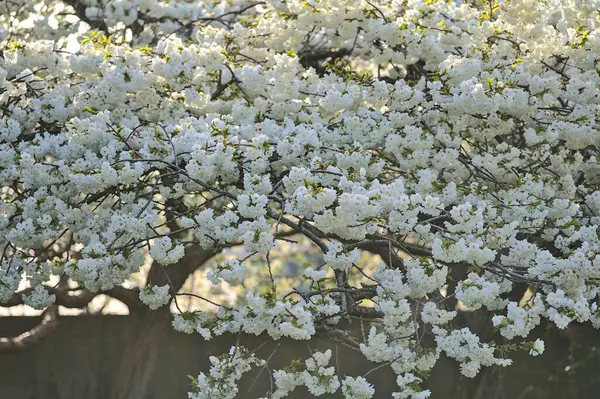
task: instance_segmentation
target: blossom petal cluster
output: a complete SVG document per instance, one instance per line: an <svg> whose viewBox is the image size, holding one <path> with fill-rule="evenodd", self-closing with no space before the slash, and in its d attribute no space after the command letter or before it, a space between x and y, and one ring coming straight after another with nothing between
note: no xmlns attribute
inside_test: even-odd
<svg viewBox="0 0 600 399"><path fill-rule="evenodd" d="M215 308L213 313L192 311L174 314L173 327L209 339L226 333L264 335L273 340L325 338L352 347L368 360L388 367L396 374L397 398L426 398L425 377L442 355L456 360L462 375L471 378L490 366L509 366L509 351L517 347L535 356L544 352L544 341L532 339L532 330L543 324L565 329L574 322L600 327L600 23L597 0L500 1L382 0L195 1L179 0L46 0L42 2L5 2L0 18L0 303L9 303L16 297L40 311L58 300L50 281L68 281L95 294L117 289L151 260L153 271L137 297L154 310L183 295L199 297ZM276 388L270 397L283 397L302 384L314 396L340 391L347 397L370 398L376 389L365 378L348 376L328 365L332 353L314 351L298 370L272 372ZM189 398L235 397L242 374L263 362L254 353L235 347L196 379ZM208 281L241 293L233 304L220 304L197 293L182 293L170 281L152 282L181 270L189 274L200 268ZM273 265L271 254L284 243L305 260L295 276L285 275ZM485 336L464 322L470 317L481 317L494 334ZM217 257L233 247L242 255L195 263L194 253ZM370 326L357 332L345 322L357 318ZM362 267L362 258L377 259L378 267ZM307 255L305 244L319 253L318 261ZM256 276L269 276L254 287L249 282Z"/></svg>

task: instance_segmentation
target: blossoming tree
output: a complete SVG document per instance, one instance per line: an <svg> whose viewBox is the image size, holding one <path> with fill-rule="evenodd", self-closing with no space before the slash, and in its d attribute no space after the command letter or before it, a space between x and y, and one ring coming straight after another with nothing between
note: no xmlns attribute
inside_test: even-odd
<svg viewBox="0 0 600 399"><path fill-rule="evenodd" d="M139 313L144 304L171 319L174 329L210 338L227 333L265 334L274 340L286 337L302 341L324 336L361 352L367 360L392 369L398 377L395 398L427 398L430 393L419 385L441 355L455 359L462 375L473 378L486 366L509 366L511 351L521 350L537 356L545 344L526 337L545 318L562 330L575 320L599 326L598 289L600 278L600 135L597 122L600 96L600 18L598 1L546 0L361 0L214 1L156 0L1 0L0 10L0 301L5 307L23 303L46 312L43 323L25 335L1 343L22 346L44 334L56 320L56 306L82 307L100 293L115 297ZM378 390L362 376L342 375L331 365L331 351L316 352L292 368L268 370L274 382L264 398L282 398L301 385L315 396L340 391L346 398L372 398ZM189 398L234 398L242 374L269 361L240 346L235 346L195 379ZM271 281L261 289L244 286L245 296L238 306L225 306L198 292L181 292L182 284L191 272L204 267L211 282L243 285L252 258L263 259ZM281 290L268 258L280 241L296 242L301 236L323 253L324 262L301 269L297 289ZM172 316L165 305L183 295L193 295L213 305L215 313L181 312ZM461 324L460 311L483 315L496 334L485 339ZM149 256L153 259L146 286L137 291L121 285ZM242 246L246 255L215 264L211 259L227 247ZM375 271L362 270L355 262L363 251L382 258ZM369 324L365 335L357 334L347 321L359 319ZM142 325L147 334L158 327ZM18 291L24 278L29 288Z"/></svg>

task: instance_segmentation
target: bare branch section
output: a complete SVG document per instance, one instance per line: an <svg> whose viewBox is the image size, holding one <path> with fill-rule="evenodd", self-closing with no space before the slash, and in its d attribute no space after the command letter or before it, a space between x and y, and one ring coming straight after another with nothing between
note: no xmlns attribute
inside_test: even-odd
<svg viewBox="0 0 600 399"><path fill-rule="evenodd" d="M4 337L0 338L0 351L21 350L35 344L52 332L58 325L58 305L52 305L46 309L42 316L42 321L30 330L14 337Z"/></svg>
<svg viewBox="0 0 600 399"><path fill-rule="evenodd" d="M86 10L87 6L82 1L76 0L64 0L64 3L70 6L74 9L75 13L80 20L87 23L92 29L96 29L108 34L108 28L106 24L103 19L95 20L91 20L86 14Z"/></svg>

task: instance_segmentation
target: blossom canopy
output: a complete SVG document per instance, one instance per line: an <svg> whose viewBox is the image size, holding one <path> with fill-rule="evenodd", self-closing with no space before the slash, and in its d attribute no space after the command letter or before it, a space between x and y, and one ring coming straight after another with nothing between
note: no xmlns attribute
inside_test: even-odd
<svg viewBox="0 0 600 399"><path fill-rule="evenodd" d="M227 333L263 334L274 340L328 337L361 352L367 360L389 366L397 376L395 398L427 398L431 393L420 385L441 355L455 359L464 377L475 377L484 367L509 365L513 349L539 356L545 342L526 338L545 319L561 329L576 321L599 327L600 237L600 28L600 2L563 0L373 0L199 1L171 0L47 0L4 2L0 28L0 304L24 303L40 310L75 300L65 293L67 280L91 297L101 293L159 310L177 298L185 277L202 266L210 283L235 287L242 293L235 305L221 304L197 292L216 312L188 311L173 315L174 328L209 339ZM303 385L314 396L340 391L347 398L374 398L378 389L364 376L344 375L330 364L331 350L316 353L287 369L270 370L275 385L264 397L281 398ZM211 357L211 370L195 378L189 398L235 398L242 375L269 362L239 345L221 357ZM322 262L305 263L294 277L273 269L269 254L284 242L301 255L308 245L322 254ZM485 339L462 323L459 312L481 312L495 331L495 340ZM123 284L151 257L148 283L133 295ZM357 265L366 252L382 261L375 269ZM260 269L270 278L256 287L244 282ZM362 337L346 321L359 318L370 326ZM230 247L240 248L240 257L209 261ZM278 282L290 276L294 289L284 289Z"/></svg>

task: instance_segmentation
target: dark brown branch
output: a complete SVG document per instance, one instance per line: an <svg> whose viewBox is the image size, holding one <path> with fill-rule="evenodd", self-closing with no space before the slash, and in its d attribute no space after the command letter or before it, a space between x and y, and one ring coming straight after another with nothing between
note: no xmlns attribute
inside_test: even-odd
<svg viewBox="0 0 600 399"><path fill-rule="evenodd" d="M36 343L55 329L58 324L58 305L50 305L43 314L42 321L30 330L14 337L4 337L0 338L0 351L20 350L28 347Z"/></svg>
<svg viewBox="0 0 600 399"><path fill-rule="evenodd" d="M124 303L124 304L128 306L129 310L137 309L144 306L139 298L138 293L136 289L129 289L121 286L117 286L103 293L105 294Z"/></svg>
<svg viewBox="0 0 600 399"><path fill-rule="evenodd" d="M366 243L358 247L373 254L379 255L384 263L389 267L394 269L405 270L404 261L398 255L396 251L390 243L386 245L368 245Z"/></svg>
<svg viewBox="0 0 600 399"><path fill-rule="evenodd" d="M338 59L348 55L351 53L351 49L341 49L337 51L321 50L310 51L304 52L299 54L299 59L302 66L307 69L311 67L320 72L323 72L323 67L319 63L330 58L332 62Z"/></svg>
<svg viewBox="0 0 600 399"><path fill-rule="evenodd" d="M94 21L87 17L86 13L85 13L87 6L81 2L77 0L63 0L65 4L69 5L74 9L75 13L80 20L87 23L89 25L94 29L98 29L108 35L108 28L105 22L101 19Z"/></svg>
<svg viewBox="0 0 600 399"><path fill-rule="evenodd" d="M311 230L308 223L296 223L269 209L267 209L267 215L273 219L286 225L301 234L307 237L321 249L323 253L327 253L328 249L327 245L318 237L318 232L316 233Z"/></svg>
<svg viewBox="0 0 600 399"><path fill-rule="evenodd" d="M216 253L214 249L205 250L196 245L191 245L186 248L184 257L175 264L167 266L164 266L154 261L148 274L148 283L155 285L162 285L167 284L171 285L171 289L176 293L180 290L190 274L210 260Z"/></svg>
<svg viewBox="0 0 600 399"><path fill-rule="evenodd" d="M362 318L382 318L384 315L384 313L373 308L366 307L362 306L356 306L348 313L352 316L354 316Z"/></svg>
<svg viewBox="0 0 600 399"><path fill-rule="evenodd" d="M319 328L318 335L329 338L339 342L345 346L351 349L356 351L360 351L360 343L356 339L346 332L341 330L334 329L328 328Z"/></svg>

